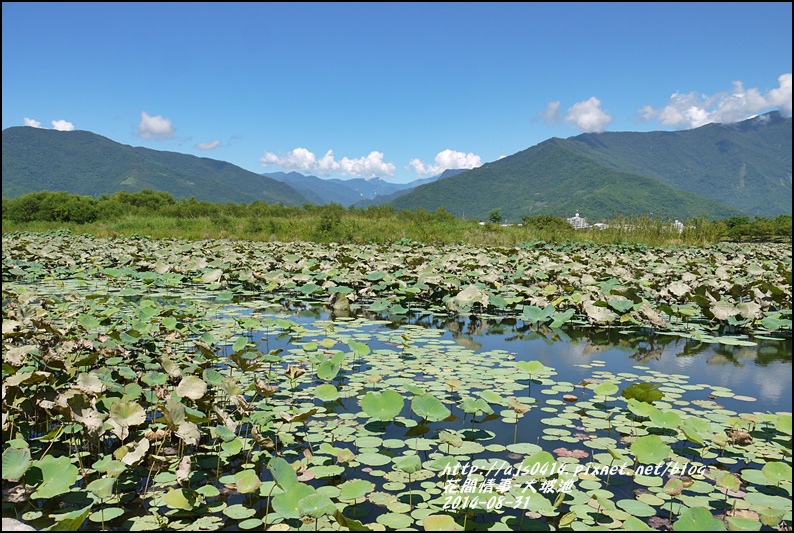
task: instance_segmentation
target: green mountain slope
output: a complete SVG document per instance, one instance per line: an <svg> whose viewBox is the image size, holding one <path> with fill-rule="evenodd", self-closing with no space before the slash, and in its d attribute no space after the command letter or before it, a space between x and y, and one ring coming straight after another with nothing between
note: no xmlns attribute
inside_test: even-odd
<svg viewBox="0 0 794 533"><path fill-rule="evenodd" d="M792 118L783 118L777 111L733 124L709 124L695 129L672 132L611 132L584 134L567 139L571 149L621 171L656 178L676 188L716 200L753 215L773 216L792 213Z"/></svg>
<svg viewBox="0 0 794 533"><path fill-rule="evenodd" d="M524 216L545 214L568 217L578 212L592 222L620 216L646 214L681 220L697 216L719 218L744 214L739 210L709 199L679 190L656 179L620 171L571 149L569 141L553 138L521 152L443 180L421 186L390 202L397 208L434 210L441 206L456 215L485 220L493 209L500 209L504 220L515 222Z"/></svg>
<svg viewBox="0 0 794 533"><path fill-rule="evenodd" d="M170 193L176 198L194 197L201 201L247 203L257 200L288 205L301 205L307 201L302 195L284 183L245 170L226 162L177 153L124 145L87 131L75 131L65 132L28 127L12 127L2 131L2 196L11 198L40 190L60 191L93 196L125 190L131 192L149 188Z"/></svg>

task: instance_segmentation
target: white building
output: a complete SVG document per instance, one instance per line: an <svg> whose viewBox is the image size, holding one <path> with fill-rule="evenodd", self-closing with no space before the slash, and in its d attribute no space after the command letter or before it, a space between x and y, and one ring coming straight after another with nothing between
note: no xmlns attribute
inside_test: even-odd
<svg viewBox="0 0 794 533"><path fill-rule="evenodd" d="M586 218L581 218L578 212L576 212L575 216L570 218L565 219L576 229L585 229L589 227L587 223Z"/></svg>

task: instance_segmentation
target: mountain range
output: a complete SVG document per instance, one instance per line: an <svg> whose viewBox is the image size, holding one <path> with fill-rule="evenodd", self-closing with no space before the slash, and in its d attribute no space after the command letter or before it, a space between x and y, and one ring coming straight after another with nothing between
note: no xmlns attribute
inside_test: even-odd
<svg viewBox="0 0 794 533"><path fill-rule="evenodd" d="M386 203L420 185L456 175L466 170L464 169L449 169L436 176L414 180L407 183L393 183L378 177L368 179L358 178L344 180L340 179L325 179L310 175L305 175L295 172L286 173L280 172L261 174L283 182L294 188L312 203L319 205L334 203L347 207L351 206L364 207Z"/></svg>
<svg viewBox="0 0 794 533"><path fill-rule="evenodd" d="M257 200L288 205L301 205L309 202L300 193L282 182L243 169L227 162L178 153L124 145L88 131L60 131L23 126L8 128L2 131L2 196L11 198L35 191L60 191L96 197L120 191L135 192L146 188L167 192L176 198L194 197L199 201L249 203Z"/></svg>
<svg viewBox="0 0 794 533"><path fill-rule="evenodd" d="M392 183L380 178L339 180L281 172L258 174L219 160L125 145L87 131L65 132L28 127L12 127L2 131L2 196L11 198L39 190L62 191L93 196L148 188L168 192L176 198L194 197L204 201L247 203L257 200L288 205L335 203L360 207L385 203L399 209L444 209L460 217L485 219L497 208L505 221L517 221L528 215L572 216L576 211L593 222L621 215L652 214L668 218L790 215L792 211L791 119L772 112L732 124L710 124L690 130L670 132L618 132L588 133L565 139L552 138L517 153L469 170L447 170L441 175L404 184Z"/></svg>
<svg viewBox="0 0 794 533"><path fill-rule="evenodd" d="M516 220L526 215L572 216L577 211L592 221L607 219L620 215L654 214L669 218L747 216L774 216L792 213L792 121L776 111L733 124L709 124L695 129L672 132L619 132L589 133L566 139L553 138L513 155L465 172L454 177L418 187L390 202L397 208L431 210L443 206L457 216L485 219L491 210L499 208L504 220Z"/></svg>

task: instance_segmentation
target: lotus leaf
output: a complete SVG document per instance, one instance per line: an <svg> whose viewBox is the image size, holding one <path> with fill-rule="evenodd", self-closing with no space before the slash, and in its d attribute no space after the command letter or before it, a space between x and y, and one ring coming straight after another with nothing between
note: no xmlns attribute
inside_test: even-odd
<svg viewBox="0 0 794 533"><path fill-rule="evenodd" d="M593 393L600 396L610 396L618 392L619 389L617 385L610 381L606 381L599 384L593 388Z"/></svg>
<svg viewBox="0 0 794 533"><path fill-rule="evenodd" d="M31 469L37 469L41 474L42 482L31 496L34 498L52 498L61 494L68 492L72 484L76 482L78 477L78 468L72 464L68 457L60 457L56 458L48 455L42 459L31 463Z"/></svg>
<svg viewBox="0 0 794 533"><path fill-rule="evenodd" d="M301 518L300 501L304 498L316 494L316 490L310 486L296 481L296 482L283 492L273 496L271 503L274 511L283 517L296 519Z"/></svg>
<svg viewBox="0 0 794 533"><path fill-rule="evenodd" d="M329 384L318 385L314 390L314 393L317 398L322 401L327 402L333 401L339 398L339 392L335 385Z"/></svg>
<svg viewBox="0 0 794 533"><path fill-rule="evenodd" d="M367 392L361 400L361 406L365 413L376 420L385 421L391 421L401 412L404 404L404 399L399 393L390 390L386 390L381 392Z"/></svg>
<svg viewBox="0 0 794 533"><path fill-rule="evenodd" d="M196 506L197 502L195 492L180 488L177 489L171 488L166 494L162 496L163 503L167 506L172 509L192 510Z"/></svg>
<svg viewBox="0 0 794 533"><path fill-rule="evenodd" d="M404 456L395 458L393 462L395 468L404 472L410 475L420 470L422 466L421 461L419 457L415 455Z"/></svg>
<svg viewBox="0 0 794 533"><path fill-rule="evenodd" d="M649 526L634 516L631 516L623 522L623 528L628 531L656 531L655 529Z"/></svg>
<svg viewBox="0 0 794 533"><path fill-rule="evenodd" d="M662 410L653 408L650 414L650 418L652 422L660 427L668 429L675 429L679 427L681 420L679 416L674 411L662 411Z"/></svg>
<svg viewBox="0 0 794 533"><path fill-rule="evenodd" d="M637 438L631 445L630 449L640 463L647 464L657 464L666 459L672 451L669 445L665 444L659 436L655 435L648 435Z"/></svg>
<svg viewBox="0 0 794 533"><path fill-rule="evenodd" d="M633 399L650 404L664 397L664 393L658 390L660 385L642 382L639 383L635 382L621 392L622 397L630 400ZM650 416L648 415L642 415L637 412L638 416Z"/></svg>
<svg viewBox="0 0 794 533"><path fill-rule="evenodd" d="M117 479L105 477L97 479L88 484L85 488L101 500L108 500L113 494L113 489Z"/></svg>
<svg viewBox="0 0 794 533"><path fill-rule="evenodd" d="M673 525L673 531L725 531L725 527L722 521L716 519L708 509L701 507L693 507L684 511Z"/></svg>
<svg viewBox="0 0 794 533"><path fill-rule="evenodd" d="M458 524L454 519L454 518L448 515L428 515L422 519L422 525L425 531L462 531L463 527Z"/></svg>
<svg viewBox="0 0 794 533"><path fill-rule="evenodd" d="M430 422L437 422L445 419L451 415L450 410L443 405L436 397L430 394L424 394L413 397L411 404L411 410L417 415Z"/></svg>
<svg viewBox="0 0 794 533"><path fill-rule="evenodd" d="M339 486L340 490L339 498L342 500L355 500L364 496L375 489L374 484L369 481L358 479L345 482Z"/></svg>
<svg viewBox="0 0 794 533"><path fill-rule="evenodd" d="M338 509L330 498L321 494L311 494L299 500L298 511L301 516L308 516L314 518L319 518L331 515Z"/></svg>
<svg viewBox="0 0 794 533"><path fill-rule="evenodd" d="M340 369L340 365L330 360L327 360L322 362L318 368L317 373L317 377L320 379L329 381L334 379L338 374Z"/></svg>
<svg viewBox="0 0 794 533"><path fill-rule="evenodd" d="M778 484L785 481L792 482L792 467L784 462L776 461L766 463L761 471L773 484Z"/></svg>
<svg viewBox="0 0 794 533"><path fill-rule="evenodd" d="M267 466L273 476L275 481L281 489L285 491L298 483L297 474L290 464L284 459L280 457L272 457Z"/></svg>
<svg viewBox="0 0 794 533"><path fill-rule="evenodd" d="M31 465L31 456L29 448L20 448L9 446L2 454L2 475L3 479L11 481L19 481Z"/></svg>

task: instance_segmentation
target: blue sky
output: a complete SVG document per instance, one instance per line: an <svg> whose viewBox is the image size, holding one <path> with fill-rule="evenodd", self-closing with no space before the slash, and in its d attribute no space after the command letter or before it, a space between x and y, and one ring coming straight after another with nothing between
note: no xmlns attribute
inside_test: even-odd
<svg viewBox="0 0 794 533"><path fill-rule="evenodd" d="M732 122L775 109L791 116L792 3L104 3L2 3L2 128L29 125L45 128L88 130L120 143L228 161L253 172L295 171L325 177L379 177L399 183L430 176L449 168L470 168L516 153L552 137L570 137L585 132L689 129L711 122Z"/></svg>

